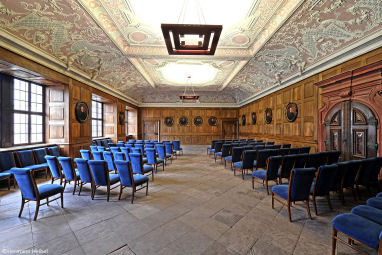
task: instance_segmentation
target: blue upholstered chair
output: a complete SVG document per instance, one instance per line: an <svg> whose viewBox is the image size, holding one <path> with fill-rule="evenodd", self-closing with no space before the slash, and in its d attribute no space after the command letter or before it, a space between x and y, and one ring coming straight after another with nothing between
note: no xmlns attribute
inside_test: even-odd
<svg viewBox="0 0 382 255"><path fill-rule="evenodd" d="M155 172L157 172L158 165L162 164L163 170L164 172L164 160L156 157L156 153L154 148L146 148L146 153L148 162L146 163L153 166L154 166Z"/></svg>
<svg viewBox="0 0 382 255"><path fill-rule="evenodd" d="M213 152L214 158L216 163L217 153L221 152L223 144L222 142L216 142L215 145Z"/></svg>
<svg viewBox="0 0 382 255"><path fill-rule="evenodd" d="M56 156L54 156L46 155L45 158L49 167L51 174L52 180L52 184L53 184L55 180L60 180L60 184L61 186L64 179L64 177L61 170Z"/></svg>
<svg viewBox="0 0 382 255"><path fill-rule="evenodd" d="M150 142L150 140L144 140L144 142L145 144Z"/></svg>
<svg viewBox="0 0 382 255"><path fill-rule="evenodd" d="M301 153L309 153L311 148L310 146L304 146L306 147L297 148L300 150L296 153L292 153L294 154Z"/></svg>
<svg viewBox="0 0 382 255"><path fill-rule="evenodd" d="M116 145L118 147L124 147L124 142L123 141L119 141ZM110 145L109 143L109 147L112 147Z"/></svg>
<svg viewBox="0 0 382 255"><path fill-rule="evenodd" d="M274 145L275 143L276 142L269 141L265 143L267 144L265 145Z"/></svg>
<svg viewBox="0 0 382 255"><path fill-rule="evenodd" d="M271 151L270 149L262 149L257 151L257 156L253 162L253 166L255 170L261 169L265 169L267 164L267 159L270 155Z"/></svg>
<svg viewBox="0 0 382 255"><path fill-rule="evenodd" d="M91 160L91 155L89 150L80 150L81 157L86 160Z"/></svg>
<svg viewBox="0 0 382 255"><path fill-rule="evenodd" d="M109 142L108 144L108 148L115 147L117 147L117 144Z"/></svg>
<svg viewBox="0 0 382 255"><path fill-rule="evenodd" d="M332 221L332 249L331 254L334 255L336 248L336 242L338 241L345 245L346 245L362 254L367 254L354 245L353 244L355 240L365 245L378 250L378 254L382 254L382 225L353 213L344 213L336 216ZM338 237L338 233L344 233L348 239L347 242Z"/></svg>
<svg viewBox="0 0 382 255"><path fill-rule="evenodd" d="M127 148L132 149L133 148L133 144L126 143L125 146ZM122 151L122 148L121 149Z"/></svg>
<svg viewBox="0 0 382 255"><path fill-rule="evenodd" d="M109 144L108 146L109 140L107 139L102 139L101 142L102 142L102 146L105 148L109 148Z"/></svg>
<svg viewBox="0 0 382 255"><path fill-rule="evenodd" d="M127 142L131 143L135 143L137 141L134 139L129 139L129 141Z"/></svg>
<svg viewBox="0 0 382 255"><path fill-rule="evenodd" d="M133 174L131 167L129 162L125 161L116 160L115 163L118 173L120 177L120 183L121 181L119 199L120 201L123 189L123 188L127 187L131 187L132 189L132 194L131 203L133 203L136 191L146 188L146 197L148 194L148 185L149 179L147 176L139 174Z"/></svg>
<svg viewBox="0 0 382 255"><path fill-rule="evenodd" d="M122 147L120 148L122 153L125 155L125 159L126 161L130 161L129 155L130 151L131 153L132 147L128 148L130 147Z"/></svg>
<svg viewBox="0 0 382 255"><path fill-rule="evenodd" d="M18 159L19 165L22 168L27 168L31 170L32 172L43 171L45 172L46 179L47 177L48 169L48 165L47 163L37 164L35 160L34 159L33 151L31 150L23 150L21 151L17 151L15 155L17 156L16 158Z"/></svg>
<svg viewBox="0 0 382 255"><path fill-rule="evenodd" d="M76 164L80 178L79 183L80 183L80 187L78 195L81 193L83 185L86 184L90 183L91 185L91 190L93 190L92 183L92 177L90 169L89 170L88 160L81 158L75 158L74 161Z"/></svg>
<svg viewBox="0 0 382 255"><path fill-rule="evenodd" d="M136 144L143 144L143 140L138 140L137 139Z"/></svg>
<svg viewBox="0 0 382 255"><path fill-rule="evenodd" d="M174 147L173 149L176 154L179 152L180 154L180 151L183 156L183 150L180 145L180 141L178 140L173 140L173 147Z"/></svg>
<svg viewBox="0 0 382 255"><path fill-rule="evenodd" d="M291 144L284 144L283 143L282 148L291 148Z"/></svg>
<svg viewBox="0 0 382 255"><path fill-rule="evenodd" d="M272 187L272 208L274 208L274 200L276 200L283 204L287 206L288 210L288 214L290 222L292 221L290 208L292 202L301 201L305 201L308 216L311 219L309 204L309 198L310 190L315 173L316 169L314 168L296 168L291 171L291 174L289 180L289 185L277 185ZM286 203L285 203L281 200L286 200Z"/></svg>
<svg viewBox="0 0 382 255"><path fill-rule="evenodd" d="M233 169L234 171L234 175L236 175L236 168L242 169L241 170L242 178L244 181L244 170L251 170L252 172L253 168L253 163L255 159L256 155L256 151L254 150L244 150L243 153L242 157L242 161L236 162L235 161Z"/></svg>
<svg viewBox="0 0 382 255"><path fill-rule="evenodd" d="M338 170L338 168L336 164L331 164L333 165L326 165L320 166L316 173L316 175L311 187L310 194L312 195L315 214L318 215L316 201L316 197L319 196L325 196L327 199L330 210L332 210L332 207L330 199L330 190L333 185L333 183Z"/></svg>
<svg viewBox="0 0 382 255"><path fill-rule="evenodd" d="M104 160L108 163L107 164L109 171L115 171L116 174L116 169L114 164L114 160L112 152L106 151L103 152L103 156Z"/></svg>
<svg viewBox="0 0 382 255"><path fill-rule="evenodd" d="M235 169L234 168L234 163L239 162L243 159L242 158L243 147L232 147L232 149L231 156L225 157L225 165L226 167L226 162L229 162L231 165L231 170Z"/></svg>
<svg viewBox="0 0 382 255"><path fill-rule="evenodd" d="M363 186L367 188L370 197L371 195L371 187L374 186L378 188L379 181L378 178L381 168L378 161L377 162L377 158L369 158L361 160L361 162L359 172L356 177L355 184L358 196L359 196L360 192L359 191L359 186Z"/></svg>
<svg viewBox="0 0 382 255"><path fill-rule="evenodd" d="M60 154L58 146L54 146L50 147L47 147L49 155L55 156L58 157L60 156Z"/></svg>
<svg viewBox="0 0 382 255"><path fill-rule="evenodd" d="M382 210L379 209L371 206L365 205L358 205L360 206L353 207L351 211L351 213L352 213L367 219L376 223L382 225Z"/></svg>
<svg viewBox="0 0 382 255"><path fill-rule="evenodd" d="M137 149L141 150L140 151L140 153L143 157L144 155L144 145L142 144L136 144L134 148Z"/></svg>
<svg viewBox="0 0 382 255"><path fill-rule="evenodd" d="M92 153L94 161L95 160L103 160L103 152L101 151L93 151Z"/></svg>
<svg viewBox="0 0 382 255"><path fill-rule="evenodd" d="M98 151L98 149L96 145L91 145L90 148L91 152Z"/></svg>
<svg viewBox="0 0 382 255"><path fill-rule="evenodd" d="M296 154L292 154L290 155L286 155L283 157L283 161L280 168L278 173L279 177L279 184L282 184L282 179L284 178L288 178L289 180L291 169L292 171L295 162Z"/></svg>
<svg viewBox="0 0 382 255"><path fill-rule="evenodd" d="M172 161L174 153L173 148L173 144L169 142L166 142L165 144L164 142L166 154L166 158L169 158L172 164Z"/></svg>
<svg viewBox="0 0 382 255"><path fill-rule="evenodd" d="M79 173L78 172L74 167L73 162L71 157L59 157L57 158L62 168L64 175L65 179L64 184L64 188L66 187L66 183L70 183L72 181L74 182L73 193L74 196L76 190L76 186L79 185L80 177Z"/></svg>
<svg viewBox="0 0 382 255"><path fill-rule="evenodd" d="M329 151L328 154L328 159L327 163L328 165L332 164L337 163L341 154L341 151Z"/></svg>
<svg viewBox="0 0 382 255"><path fill-rule="evenodd" d="M301 153L300 152L300 148L290 148L288 156L289 155L293 155Z"/></svg>
<svg viewBox="0 0 382 255"><path fill-rule="evenodd" d="M103 142L99 139L97 140L95 140L97 147L99 146L103 146L102 143Z"/></svg>
<svg viewBox="0 0 382 255"><path fill-rule="evenodd" d="M102 152L106 150L104 146L97 146L97 150Z"/></svg>
<svg viewBox="0 0 382 255"><path fill-rule="evenodd" d="M360 160L352 160L350 161L341 162L337 163L339 173L342 177L341 182L340 180L339 195L344 205L345 202L343 190L344 188L348 189L350 188L352 192L354 200L356 201L357 200L357 196L355 186L355 182L357 174L358 174L361 162Z"/></svg>
<svg viewBox="0 0 382 255"><path fill-rule="evenodd" d="M48 184L37 186L36 182L30 169L26 168L13 168L12 172L20 188L21 193L22 197L22 201L20 211L18 216L21 217L25 203L31 201L36 201L36 208L34 216L34 222L37 218L38 214L40 205L44 205L45 204L49 205L49 203L57 199L61 198L61 206L63 209L63 197L64 187L60 185L56 184ZM49 201L49 197L57 195L60 194L60 196ZM46 203L41 204L41 200L46 199Z"/></svg>
<svg viewBox="0 0 382 255"><path fill-rule="evenodd" d="M215 143L218 141L216 140L212 140L211 142L211 146L208 146L207 149L207 154L208 156L211 152L212 154L214 149Z"/></svg>
<svg viewBox="0 0 382 255"><path fill-rule="evenodd" d="M297 154L294 156L295 160L294 159L294 164L293 168L304 168L306 164L307 160L309 156L309 154L305 153L301 153L303 154Z"/></svg>
<svg viewBox="0 0 382 255"><path fill-rule="evenodd" d="M162 144L158 143L157 145L156 143L156 148L158 156L158 160L159 159L163 160L165 165L166 165L167 158L166 157L166 153L165 146Z"/></svg>
<svg viewBox="0 0 382 255"><path fill-rule="evenodd" d="M262 181L263 187L265 183L265 185L267 192L268 196L269 195L268 182L270 180L274 180L278 185L278 171L282 162L283 158L282 156L270 156L268 159L267 166L266 170L257 170L252 172L252 187L254 190L254 182L260 180L261 183Z"/></svg>
<svg viewBox="0 0 382 255"><path fill-rule="evenodd" d="M120 147L110 147L110 151L113 153L118 152L120 152Z"/></svg>
<svg viewBox="0 0 382 255"><path fill-rule="evenodd" d="M135 153L131 153L129 154L130 158L130 161L133 173L136 174L148 175L152 175L152 181L154 181L154 168L150 165L144 165L143 163L141 154Z"/></svg>
<svg viewBox="0 0 382 255"><path fill-rule="evenodd" d="M279 149L279 155L284 156L289 154L289 150L291 149L288 148L283 148Z"/></svg>
<svg viewBox="0 0 382 255"><path fill-rule="evenodd" d="M322 159L322 154L316 153L311 153L313 154L308 154L309 156L307 158L305 165L305 167L310 168L314 168L318 169L322 164L321 165ZM302 152L298 153L301 154L301 153Z"/></svg>
<svg viewBox="0 0 382 255"><path fill-rule="evenodd" d="M217 153L216 154L215 162L216 162L216 158L219 157L220 157L221 161L227 157L230 156L232 148L232 144L223 144L221 151Z"/></svg>
<svg viewBox="0 0 382 255"><path fill-rule="evenodd" d="M14 158L14 154L11 152L1 152L0 155L0 180L7 180L8 182L8 191L10 188L10 182L12 177L13 179L14 188L15 188L15 184L16 182L13 177L11 170L14 167L16 167L16 163Z"/></svg>
<svg viewBox="0 0 382 255"><path fill-rule="evenodd" d="M123 152L115 152L117 153L113 153L114 158L114 162L117 160L127 161L129 160L126 160L125 155Z"/></svg>
<svg viewBox="0 0 382 255"><path fill-rule="evenodd" d="M380 209L382 210L382 197L372 197L374 198L369 198L366 202L367 205L375 208Z"/></svg>
<svg viewBox="0 0 382 255"><path fill-rule="evenodd" d="M46 160L45 157L47 154L46 148L40 148L36 149L33 149L33 151L36 161L37 164L43 164L48 162Z"/></svg>
<svg viewBox="0 0 382 255"><path fill-rule="evenodd" d="M93 184L92 187L93 187L92 194L92 200L94 200L95 192L96 194L96 189L101 186L106 186L107 190L107 201L109 201L110 193L110 191L118 187L119 185L115 185L119 182L120 178L118 174L111 174L109 173L106 161L102 160L89 160L88 162L90 170L91 170ZM112 187L112 185L116 186Z"/></svg>
<svg viewBox="0 0 382 255"><path fill-rule="evenodd" d="M144 147L145 149L148 148L154 148L155 146L155 144L153 143L146 143Z"/></svg>

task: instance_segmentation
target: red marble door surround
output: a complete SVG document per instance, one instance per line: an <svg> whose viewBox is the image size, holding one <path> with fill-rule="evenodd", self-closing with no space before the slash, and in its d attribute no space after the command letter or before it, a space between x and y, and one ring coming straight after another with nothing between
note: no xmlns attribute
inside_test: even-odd
<svg viewBox="0 0 382 255"><path fill-rule="evenodd" d="M337 75L325 80L315 83L321 89L320 93L323 105L318 111L318 151L325 151L325 146L326 132L324 122L329 111L336 105L344 101L351 100L355 102L359 102L367 106L374 114L378 122L377 131L378 155L382 157L382 139L381 135L382 129L381 125L382 117L382 60L374 63Z"/></svg>

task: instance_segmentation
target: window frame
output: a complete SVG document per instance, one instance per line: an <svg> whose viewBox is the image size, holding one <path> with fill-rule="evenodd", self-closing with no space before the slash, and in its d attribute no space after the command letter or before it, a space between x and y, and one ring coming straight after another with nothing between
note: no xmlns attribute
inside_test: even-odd
<svg viewBox="0 0 382 255"><path fill-rule="evenodd" d="M91 134L92 138L99 138L104 136L104 103L100 101L93 99L92 98L92 103L91 120ZM93 102L96 102L96 104L101 104L101 118L94 117L93 114ZM98 132L98 125L96 125L97 129L97 135L95 136L93 136L93 120L100 121L101 121L101 134L99 137ZM96 105L96 115L98 114L97 107Z"/></svg>
<svg viewBox="0 0 382 255"><path fill-rule="evenodd" d="M12 95L12 127L13 129L11 141L13 146L33 145L40 144L44 144L46 141L46 129L45 125L46 123L45 119L46 109L46 86L44 85L33 82L15 77L11 77L13 78ZM14 115L16 114L24 114L28 115L28 143L15 143L15 124ZM28 110L15 110L15 80L19 80L28 84ZM32 89L31 91L32 84L42 87L42 112L35 112L30 109L32 104L31 100L32 94ZM32 125L31 121L32 115L37 115L42 117L42 141L36 142L31 142L32 136Z"/></svg>

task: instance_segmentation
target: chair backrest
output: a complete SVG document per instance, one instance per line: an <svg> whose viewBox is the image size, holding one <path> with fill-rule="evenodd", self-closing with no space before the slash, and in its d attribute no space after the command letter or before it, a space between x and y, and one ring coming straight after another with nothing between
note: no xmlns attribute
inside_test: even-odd
<svg viewBox="0 0 382 255"><path fill-rule="evenodd" d="M242 153L244 149L242 148L244 147L233 147L232 150L232 161L233 163L241 161Z"/></svg>
<svg viewBox="0 0 382 255"><path fill-rule="evenodd" d="M178 140L173 140L174 151L175 150L176 151L180 150L180 141Z"/></svg>
<svg viewBox="0 0 382 255"><path fill-rule="evenodd" d="M107 163L108 169L111 170L116 170L114 165L114 161L112 152L106 151L103 152L103 157L104 159Z"/></svg>
<svg viewBox="0 0 382 255"><path fill-rule="evenodd" d="M113 153L116 152L120 152L120 147L110 147L110 151Z"/></svg>
<svg viewBox="0 0 382 255"><path fill-rule="evenodd" d="M300 148L290 148L289 153L289 155L298 154L300 153Z"/></svg>
<svg viewBox="0 0 382 255"><path fill-rule="evenodd" d="M255 146L255 150L258 150L256 151L261 150L265 148L265 145L257 145Z"/></svg>
<svg viewBox="0 0 382 255"><path fill-rule="evenodd" d="M129 154L132 148L125 147L121 147L121 152L125 155L125 159L126 161L130 161Z"/></svg>
<svg viewBox="0 0 382 255"><path fill-rule="evenodd" d="M105 147L101 146L97 146L97 150L102 152L105 151Z"/></svg>
<svg viewBox="0 0 382 255"><path fill-rule="evenodd" d="M283 148L279 149L279 151L280 154L278 155L282 155L282 156L290 154L289 153L289 148Z"/></svg>
<svg viewBox="0 0 382 255"><path fill-rule="evenodd" d="M282 148L291 148L291 144L284 144L283 143Z"/></svg>
<svg viewBox="0 0 382 255"><path fill-rule="evenodd" d="M322 155L318 153L312 153L314 154L309 154L309 155L306 162L305 167L309 168L313 168L312 167L317 169L321 164L321 161Z"/></svg>
<svg viewBox="0 0 382 255"><path fill-rule="evenodd" d="M97 145L98 146L102 146L102 144L101 140L95 140Z"/></svg>
<svg viewBox="0 0 382 255"><path fill-rule="evenodd" d="M138 144L140 143L136 144L135 143L135 148L137 149L141 149L140 150L142 154L144 150L144 145L142 144Z"/></svg>
<svg viewBox="0 0 382 255"><path fill-rule="evenodd" d="M269 156L276 156L280 155L280 149L278 148L272 148L274 149L270 149L270 153Z"/></svg>
<svg viewBox="0 0 382 255"><path fill-rule="evenodd" d="M278 178L278 171L283 159L283 157L281 156L271 156L268 158L267 169L267 179L270 180L274 180Z"/></svg>
<svg viewBox="0 0 382 255"><path fill-rule="evenodd" d="M309 153L311 148L310 146L307 146L299 148L299 153Z"/></svg>
<svg viewBox="0 0 382 255"><path fill-rule="evenodd" d="M158 155L159 158L164 159L166 157L165 150L165 146L162 144L158 144L160 143L156 144L156 147Z"/></svg>
<svg viewBox="0 0 382 255"><path fill-rule="evenodd" d="M262 149L264 150L259 150L257 153L256 165L256 169L260 168L264 168L265 170L266 166L267 158L270 156L271 150L267 149Z"/></svg>
<svg viewBox="0 0 382 255"><path fill-rule="evenodd" d="M317 171L316 172L316 177L313 186L312 193L317 196L321 196L328 195L332 187L334 186L335 182L335 177L337 174L338 168L336 164L331 164L333 165L321 165Z"/></svg>
<svg viewBox="0 0 382 255"><path fill-rule="evenodd" d="M115 145L118 147L124 147L124 143L123 142L121 143L119 142ZM110 144L109 142L109 147L111 147Z"/></svg>
<svg viewBox="0 0 382 255"><path fill-rule="evenodd" d="M173 144L168 142L165 143L166 154L172 154L173 152Z"/></svg>
<svg viewBox="0 0 382 255"><path fill-rule="evenodd" d="M62 177L61 172L60 170L58 161L56 156L54 156L46 155L45 158L46 160L51 173L52 177L56 178L60 178Z"/></svg>
<svg viewBox="0 0 382 255"><path fill-rule="evenodd" d="M67 180L76 180L76 175L72 160L72 158L68 157L59 157L57 158L61 166L65 176L66 181Z"/></svg>
<svg viewBox="0 0 382 255"><path fill-rule="evenodd" d="M76 164L80 177L80 178L82 182L86 182L90 183L92 180L91 174L88 163L88 160L81 158L75 158L74 161Z"/></svg>
<svg viewBox="0 0 382 255"><path fill-rule="evenodd" d="M266 141L266 145L274 145L275 142L268 141L267 143Z"/></svg>
<svg viewBox="0 0 382 255"><path fill-rule="evenodd" d="M108 148L109 144L108 146L108 140L107 139L103 139L102 141L102 145L106 148Z"/></svg>
<svg viewBox="0 0 382 255"><path fill-rule="evenodd" d="M120 181L123 186L127 186L130 187L134 185L133 173L130 166L130 163L126 161L116 160L115 163L117 170L118 174L120 177Z"/></svg>
<svg viewBox="0 0 382 255"><path fill-rule="evenodd" d="M245 169L253 169L253 163L256 158L257 153L256 150L245 150L243 151L242 162L242 168Z"/></svg>
<svg viewBox="0 0 382 255"><path fill-rule="evenodd" d="M264 141L260 139L260 140L255 141L258 143L262 143Z"/></svg>
<svg viewBox="0 0 382 255"><path fill-rule="evenodd" d="M318 167L322 165L326 165L328 160L329 152L323 151L325 152L318 152L316 153L320 155L319 159L319 163Z"/></svg>
<svg viewBox="0 0 382 255"><path fill-rule="evenodd" d="M47 155L46 150L46 148L39 148L37 149L33 149L33 152L35 156L35 158L37 162L35 163L40 164L46 163L46 162L45 156Z"/></svg>
<svg viewBox="0 0 382 255"><path fill-rule="evenodd" d="M137 140L136 143L139 144L143 144L143 140Z"/></svg>
<svg viewBox="0 0 382 255"><path fill-rule="evenodd" d="M125 160L125 154L122 152L115 152L114 154L113 152L114 160L114 164L116 160L120 160L129 162L127 161L129 160Z"/></svg>
<svg viewBox="0 0 382 255"><path fill-rule="evenodd" d="M92 153L94 161L95 160L103 160L103 152L101 151L93 151Z"/></svg>
<svg viewBox="0 0 382 255"><path fill-rule="evenodd" d="M151 141L149 140L144 140L144 143L149 143Z"/></svg>
<svg viewBox="0 0 382 255"><path fill-rule="evenodd" d="M109 149L111 147L117 147L117 144L113 143L110 143L109 141L108 145Z"/></svg>
<svg viewBox="0 0 382 255"><path fill-rule="evenodd" d="M131 143L135 143L135 139L129 139L129 141L127 142Z"/></svg>
<svg viewBox="0 0 382 255"><path fill-rule="evenodd" d="M1 152L0 155L0 172L7 170L9 170L17 165L16 164L14 157L14 154L11 152Z"/></svg>
<svg viewBox="0 0 382 255"><path fill-rule="evenodd" d="M13 170L12 168L12 173L17 182L21 192L23 198L33 200L37 200L38 192L37 186L35 181L30 170L27 168L14 168Z"/></svg>
<svg viewBox="0 0 382 255"><path fill-rule="evenodd" d="M254 147L251 145L246 145L242 147L244 148L242 149L247 150L254 150Z"/></svg>
<svg viewBox="0 0 382 255"><path fill-rule="evenodd" d="M305 153L301 154L295 154L295 161L293 169L294 168L304 168L306 164L307 159L309 156L309 154Z"/></svg>
<svg viewBox="0 0 382 255"><path fill-rule="evenodd" d="M145 148L154 148L154 143L147 143L146 145L145 143Z"/></svg>
<svg viewBox="0 0 382 255"><path fill-rule="evenodd" d="M157 163L156 160L156 153L154 148L146 148L147 164L155 165Z"/></svg>
<svg viewBox="0 0 382 255"><path fill-rule="evenodd" d="M89 160L88 163L89 167L91 171L92 177L95 185L100 185L105 186L109 184L109 177L108 172L107 165L106 161L102 160Z"/></svg>
<svg viewBox="0 0 382 255"><path fill-rule="evenodd" d="M338 167L338 169L342 171L342 173L343 173L341 182L343 186L343 188L353 187L355 182L355 179L359 170L361 162L360 160L350 160L352 161L341 162L337 163Z"/></svg>
<svg viewBox="0 0 382 255"><path fill-rule="evenodd" d="M93 153L93 151L98 151L98 149L96 145L92 145L91 144L90 149Z"/></svg>
<svg viewBox="0 0 382 255"><path fill-rule="evenodd" d="M281 147L281 145L277 144L279 145L273 145L273 147L271 148L276 149L280 149Z"/></svg>
<svg viewBox="0 0 382 255"><path fill-rule="evenodd" d="M377 158L369 158L361 160L361 163L359 171L357 178L356 183L365 186L369 186L369 184L374 183L378 183L378 177L380 170L380 169L377 164Z"/></svg>
<svg viewBox="0 0 382 255"><path fill-rule="evenodd" d="M49 155L55 156L58 157L60 156L60 154L58 146L55 146L51 147L47 147Z"/></svg>
<svg viewBox="0 0 382 255"><path fill-rule="evenodd" d="M283 157L283 161L281 167L281 177L284 178L289 178L290 174L291 171L293 167L295 162L296 154L291 154L293 155L286 155Z"/></svg>
<svg viewBox="0 0 382 255"><path fill-rule="evenodd" d="M133 146L133 144L126 143L125 146L125 148L127 148L131 149ZM122 148L121 149L122 151Z"/></svg>
<svg viewBox="0 0 382 255"><path fill-rule="evenodd" d="M329 152L328 153L328 159L327 163L328 165L331 164L337 163L339 159L340 154L341 156L341 151L331 151Z"/></svg>
<svg viewBox="0 0 382 255"><path fill-rule="evenodd" d="M143 167L142 158L141 154L135 153L130 153L129 156L130 156L130 160L133 173L144 174L143 171Z"/></svg>
<svg viewBox="0 0 382 255"><path fill-rule="evenodd" d="M90 160L91 158L90 151L88 150L80 150L81 157L86 160Z"/></svg>
<svg viewBox="0 0 382 255"><path fill-rule="evenodd" d="M230 155L231 153L232 144L224 144L222 147L222 157L225 157Z"/></svg>
<svg viewBox="0 0 382 255"><path fill-rule="evenodd" d="M32 150L23 150L21 151L17 151L16 153L18 157L19 161L21 167L24 167L28 166L33 165L35 164L33 156L33 154Z"/></svg>
<svg viewBox="0 0 382 255"><path fill-rule="evenodd" d="M310 191L313 179L315 175L316 169L314 168L294 168L291 173L291 175L289 181L289 188L288 193L290 201L298 201L307 200L309 199Z"/></svg>

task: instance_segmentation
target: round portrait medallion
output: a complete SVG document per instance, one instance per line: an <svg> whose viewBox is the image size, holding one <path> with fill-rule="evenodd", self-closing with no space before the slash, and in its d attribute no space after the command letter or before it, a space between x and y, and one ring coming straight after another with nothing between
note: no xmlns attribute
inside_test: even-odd
<svg viewBox="0 0 382 255"><path fill-rule="evenodd" d="M265 111L264 118L265 118L265 122L268 124L270 124L272 121L272 110L271 108L267 108Z"/></svg>
<svg viewBox="0 0 382 255"><path fill-rule="evenodd" d="M165 125L169 127L173 126L173 122L174 123L173 117L165 117L164 122Z"/></svg>
<svg viewBox="0 0 382 255"><path fill-rule="evenodd" d="M188 118L184 116L183 116L179 118L179 125L184 126L186 126L188 123Z"/></svg>
<svg viewBox="0 0 382 255"><path fill-rule="evenodd" d="M210 116L208 120L209 125L212 126L216 126L217 124L217 118L214 116Z"/></svg>
<svg viewBox="0 0 382 255"><path fill-rule="evenodd" d="M255 125L257 120L257 117L256 112L253 112L251 113L252 125Z"/></svg>
<svg viewBox="0 0 382 255"><path fill-rule="evenodd" d="M242 117L242 126L245 126L246 124L246 116L244 115L242 115L241 119Z"/></svg>
<svg viewBox="0 0 382 255"><path fill-rule="evenodd" d="M87 120L89 116L89 110L88 105L84 102L78 102L75 107L75 114L77 121L81 123L85 123Z"/></svg>
<svg viewBox="0 0 382 255"><path fill-rule="evenodd" d="M203 120L201 116L198 116L194 118L194 125L197 126L201 126L203 122Z"/></svg>
<svg viewBox="0 0 382 255"><path fill-rule="evenodd" d="M296 103L291 102L286 106L285 113L286 117L289 122L294 122L296 119L298 115L298 108Z"/></svg>

